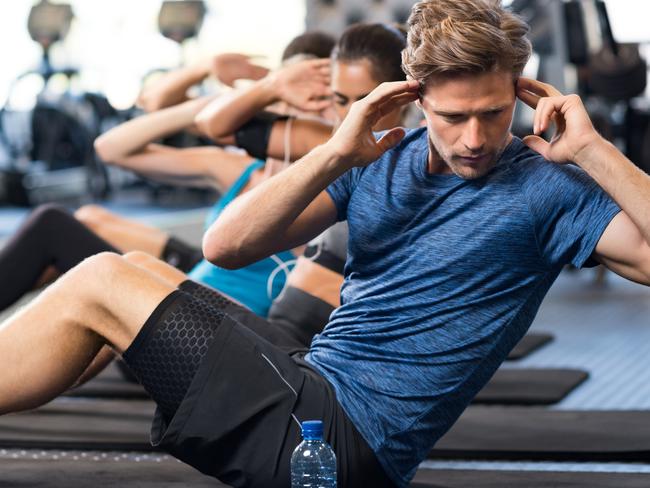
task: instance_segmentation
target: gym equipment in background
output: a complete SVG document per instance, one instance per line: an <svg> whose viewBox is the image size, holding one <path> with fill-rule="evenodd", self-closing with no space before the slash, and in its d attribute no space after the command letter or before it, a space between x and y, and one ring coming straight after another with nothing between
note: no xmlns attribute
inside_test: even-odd
<svg viewBox="0 0 650 488"><path fill-rule="evenodd" d="M190 38L197 36L201 27L206 10L203 0L166 0L162 2L158 17L158 29L162 35L180 44Z"/></svg>
<svg viewBox="0 0 650 488"><path fill-rule="evenodd" d="M614 36L606 3L601 0L513 0L511 7L531 25L531 40L534 52L540 57L538 78L551 84L564 93L576 93L581 96L596 128L604 137L619 146L630 160L646 172L650 173L650 108L650 103L644 98L647 82L647 64L640 54L638 43L619 43ZM519 135L531 134L530 121L516 113L512 129ZM608 7L631 12L618 12L625 15L635 15L636 5L610 2Z"/></svg>
<svg viewBox="0 0 650 488"><path fill-rule="evenodd" d="M105 197L110 188L105 168L95 157L93 142L108 119L118 120L120 116L103 95L75 90L73 86L79 70L71 67L55 68L50 61L50 49L56 43L65 40L74 16L71 6L63 3L55 4L43 0L32 7L27 24L30 37L42 47L42 55L38 67L19 76L11 85L6 103L0 110L0 141L8 160L0 166L0 202L18 205L35 205L46 202L80 198L89 196L95 199ZM22 81L38 80L42 86L30 110L17 109L13 99L17 87ZM49 88L54 80L66 87L62 93Z"/></svg>

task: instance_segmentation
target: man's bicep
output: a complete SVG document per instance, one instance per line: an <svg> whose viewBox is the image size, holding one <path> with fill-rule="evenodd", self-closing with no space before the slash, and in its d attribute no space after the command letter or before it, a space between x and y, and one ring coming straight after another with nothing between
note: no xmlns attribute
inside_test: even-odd
<svg viewBox="0 0 650 488"><path fill-rule="evenodd" d="M650 247L638 228L625 212L620 211L611 221L603 233L593 253L593 257L608 268L623 277L644 284L650 284Z"/></svg>
<svg viewBox="0 0 650 488"><path fill-rule="evenodd" d="M295 247L305 243L317 236L332 225L337 222L337 209L332 198L326 191L322 191L305 209L296 219L287 230L287 239L290 243L290 247Z"/></svg>

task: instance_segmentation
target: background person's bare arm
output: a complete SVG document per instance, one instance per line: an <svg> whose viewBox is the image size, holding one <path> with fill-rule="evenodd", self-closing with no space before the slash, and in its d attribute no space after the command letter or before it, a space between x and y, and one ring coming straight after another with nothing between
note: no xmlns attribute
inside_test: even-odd
<svg viewBox="0 0 650 488"><path fill-rule="evenodd" d="M329 95L329 60L308 60L283 68L259 81L245 89L222 96L212 102L196 116L196 123L200 131L208 137L216 139L233 133L257 114L269 106L279 101L283 101L301 110L310 111L321 110L328 107L331 102L322 98Z"/></svg>
<svg viewBox="0 0 650 488"><path fill-rule="evenodd" d="M140 151L147 145L156 140L189 128L193 126L195 115L211 101L213 97L203 97L203 98L190 101L152 113L142 115L121 124L104 133L95 140L94 146L97 153L104 161L112 162L134 154Z"/></svg>
<svg viewBox="0 0 650 488"><path fill-rule="evenodd" d="M232 185L253 158L243 155L229 153L219 147L175 148L152 143L155 140L193 126L195 116L211 99L206 97L138 117L113 128L96 139L95 148L99 156L105 161L148 176L164 182L189 186L213 186L223 191Z"/></svg>
<svg viewBox="0 0 650 488"><path fill-rule="evenodd" d="M180 68L164 74L158 79L146 85L139 94L136 104L147 112L157 111L189 100L188 90L198 84L211 75L228 86L232 86L236 79L248 79L257 80L262 78L268 74L268 69L251 63L249 56L237 53L226 53L207 58L188 66Z"/></svg>
<svg viewBox="0 0 650 488"><path fill-rule="evenodd" d="M196 124L203 134L219 142L236 131L253 117L277 101L286 102L302 110L321 109L328 106L331 102L319 98L329 94L329 60L310 60L283 68L261 80L249 88L219 97L203 109L196 117ZM323 121L298 117L291 120L280 119L274 122L266 149L268 157L284 160L285 158L294 161L302 157L312 149L328 140L332 133L332 125Z"/></svg>
<svg viewBox="0 0 650 488"><path fill-rule="evenodd" d="M160 182L175 185L194 187L213 187L223 192L233 184L253 159L247 155L228 152L221 148L217 147L175 148L157 144L149 144L140 151L135 154L116 159L112 163Z"/></svg>

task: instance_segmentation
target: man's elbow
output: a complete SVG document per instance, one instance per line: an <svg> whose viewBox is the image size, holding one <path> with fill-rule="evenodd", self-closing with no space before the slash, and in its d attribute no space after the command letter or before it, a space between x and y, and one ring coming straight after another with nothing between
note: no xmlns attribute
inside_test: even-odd
<svg viewBox="0 0 650 488"><path fill-rule="evenodd" d="M216 238L208 232L204 236L202 243L202 251L206 260L213 264L222 268L232 270L240 268L245 265L240 258L240 254L237 249L223 239Z"/></svg>

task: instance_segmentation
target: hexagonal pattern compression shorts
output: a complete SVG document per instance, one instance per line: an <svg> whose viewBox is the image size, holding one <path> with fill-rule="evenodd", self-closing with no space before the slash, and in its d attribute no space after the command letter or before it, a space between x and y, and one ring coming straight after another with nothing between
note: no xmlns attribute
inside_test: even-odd
<svg viewBox="0 0 650 488"><path fill-rule="evenodd" d="M300 423L305 420L322 419L326 437L337 455L338 487L369 486L380 488L392 486L369 447L338 403L333 386L302 358L308 349L291 334L209 289L189 281L184 283L161 302L123 355L123 359L158 405L152 426L152 443L166 450L181 460L235 488L244 486L285 487L290 485L290 456L301 439Z"/></svg>

